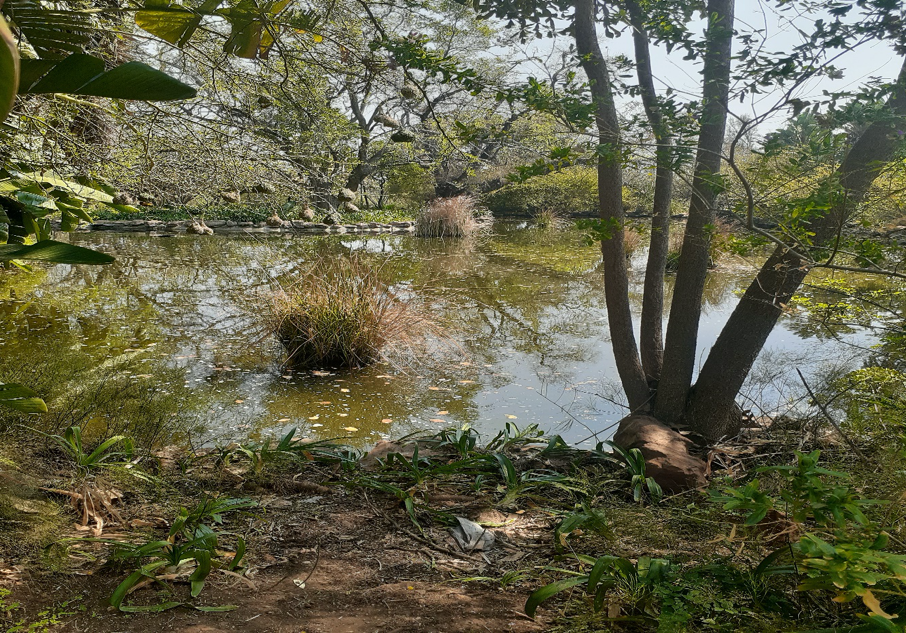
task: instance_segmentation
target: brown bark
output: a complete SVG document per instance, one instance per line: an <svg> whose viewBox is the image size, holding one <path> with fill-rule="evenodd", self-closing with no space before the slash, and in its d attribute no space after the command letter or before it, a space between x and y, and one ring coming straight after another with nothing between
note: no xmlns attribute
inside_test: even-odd
<svg viewBox="0 0 906 633"><path fill-rule="evenodd" d="M783 247L778 247L765 263L732 314L704 363L684 414L689 427L707 439L712 440L738 432L738 423L731 414L735 400L755 360L785 307L810 270L803 262ZM890 117L873 123L854 143L835 174L840 184L841 194L836 205L826 214L812 221L813 244L820 247L832 244L844 224L885 164L891 160L902 143L898 133L906 123L906 61L904 61L895 90L888 103Z"/></svg>
<svg viewBox="0 0 906 633"><path fill-rule="evenodd" d="M595 5L594 0L574 0L573 32L581 65L588 78L596 113L596 122L599 134L598 183L600 217L611 227L611 237L601 241L604 266L605 299L612 345L617 369L631 409L636 412L646 409L649 398L649 391L641 363L634 333L628 293L628 278L623 237L622 174L620 162L621 143L617 116L608 69L597 39Z"/></svg>
<svg viewBox="0 0 906 633"><path fill-rule="evenodd" d="M649 42L640 5L636 0L627 0L626 5L633 34L637 76L644 109L657 143L655 187L652 214L650 243L644 285L640 332L641 362L649 385L656 387L661 375L663 359L663 325L665 271L669 244L669 223L673 184L671 157L672 140L668 126L664 122L655 91L650 59Z"/></svg>
<svg viewBox="0 0 906 633"><path fill-rule="evenodd" d="M666 424L676 424L682 416L693 377L703 291L710 258L710 230L715 220L714 203L718 193L713 180L719 175L727 115L730 67L734 18L734 0L708 0L707 11L709 20L703 70L703 109L690 206L679 263L667 330L662 373L655 404L655 415Z"/></svg>

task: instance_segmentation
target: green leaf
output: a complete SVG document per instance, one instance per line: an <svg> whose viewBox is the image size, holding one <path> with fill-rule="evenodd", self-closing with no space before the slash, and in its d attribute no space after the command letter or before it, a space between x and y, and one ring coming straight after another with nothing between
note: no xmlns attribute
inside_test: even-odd
<svg viewBox="0 0 906 633"><path fill-rule="evenodd" d="M242 537L238 537L238 541L235 554L228 567L229 571L235 570L239 565L245 554L246 549L246 545L244 540Z"/></svg>
<svg viewBox="0 0 906 633"><path fill-rule="evenodd" d="M19 94L62 93L90 96L148 101L178 100L192 98L197 94L195 89L164 73L140 62L128 62L105 71L104 60L77 52L62 60L22 60L23 80L19 87Z"/></svg>
<svg viewBox="0 0 906 633"><path fill-rule="evenodd" d="M138 12L135 17L136 25L148 32L174 45L181 47L185 45L197 29L203 16L212 13L221 4L221 0L209 0L194 11L180 5L154 0L149 0L145 5L146 9Z"/></svg>
<svg viewBox="0 0 906 633"><path fill-rule="evenodd" d="M152 577L152 572L161 567L166 565L168 561L157 561L157 562L146 565L130 574L114 591L110 599L110 604L114 607L121 610L123 609L122 603L131 588L143 577Z"/></svg>
<svg viewBox="0 0 906 633"><path fill-rule="evenodd" d="M99 265L111 263L115 260L112 256L86 248L51 240L45 240L32 245L0 245L0 261L7 261L15 259L48 261L54 263Z"/></svg>
<svg viewBox="0 0 906 633"><path fill-rule="evenodd" d="M156 605L138 606L122 605L118 607L120 611L128 613L157 613L181 606L184 604L182 602L172 601L168 601Z"/></svg>
<svg viewBox="0 0 906 633"><path fill-rule="evenodd" d="M16 43L2 15L0 15L0 123L4 120L12 109L17 90L19 80L20 62Z"/></svg>
<svg viewBox="0 0 906 633"><path fill-rule="evenodd" d="M192 597L197 597L204 587L205 581L211 570L211 553L208 551L199 551L194 555L198 565L195 570L189 577L191 591L190 592Z"/></svg>
<svg viewBox="0 0 906 633"><path fill-rule="evenodd" d="M37 0L6 0L2 8L40 58L62 58L62 52L80 52L89 42L92 35L96 33L96 24L92 16L86 12L52 8L50 6L62 7L64 3L44 3Z"/></svg>
<svg viewBox="0 0 906 633"><path fill-rule="evenodd" d="M530 595L524 607L525 613L533 618L537 608L540 604L558 593L588 581L588 576L578 576L561 580L541 587Z"/></svg>
<svg viewBox="0 0 906 633"><path fill-rule="evenodd" d="M21 385L12 383L0 383L0 405L25 413L47 412L47 406L37 393L30 389Z"/></svg>
<svg viewBox="0 0 906 633"><path fill-rule="evenodd" d="M237 609L239 607L236 605L206 606L200 606L190 605L194 609L198 611L205 612L227 612L232 611Z"/></svg>

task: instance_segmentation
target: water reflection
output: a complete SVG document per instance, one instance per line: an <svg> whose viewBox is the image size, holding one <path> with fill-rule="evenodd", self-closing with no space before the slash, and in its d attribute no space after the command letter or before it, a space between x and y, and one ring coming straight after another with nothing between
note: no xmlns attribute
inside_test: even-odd
<svg viewBox="0 0 906 633"><path fill-rule="evenodd" d="M43 268L32 274L0 273L0 370L5 378L34 384L46 365L77 357L82 365L133 355L158 389L182 396L207 436L224 439L271 433L299 425L311 437L350 437L353 443L366 444L384 436L468 423L489 434L510 420L520 425L534 423L576 442L607 428L624 414L619 406L598 397L616 377L608 338L599 251L574 231L549 232L499 225L493 233L463 240L433 240L402 236L346 236L164 237L104 233L71 235L70 240L114 254L117 262L107 267L61 266ZM418 296L458 343L404 370L384 365L348 372L287 373L280 367L281 349L261 328L258 319L275 280L322 257L342 256L353 251L383 272L399 287ZM713 271L708 278L699 346L704 350L713 342L751 273L748 266ZM769 340L769 347L816 356L810 330L785 320ZM631 274L634 311L639 314L644 265L636 263ZM51 401L66 385L41 383ZM822 343L827 356L835 356L834 340Z"/></svg>

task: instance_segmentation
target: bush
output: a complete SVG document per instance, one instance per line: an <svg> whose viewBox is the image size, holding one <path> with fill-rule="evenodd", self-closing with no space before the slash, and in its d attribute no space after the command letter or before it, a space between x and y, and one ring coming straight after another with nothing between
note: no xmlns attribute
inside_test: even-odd
<svg viewBox="0 0 906 633"><path fill-rule="evenodd" d="M480 227L475 216L478 206L478 202L476 197L468 195L461 195L450 198L440 198L433 201L420 213L416 221L416 234L425 237L463 237L473 233Z"/></svg>
<svg viewBox="0 0 906 633"><path fill-rule="evenodd" d="M268 316L270 329L277 335L287 352L287 364L296 369L359 367L384 359L385 348L408 344L427 333L433 325L409 301L395 294L378 272L353 257L336 260L321 260L297 280L283 285L273 299L271 312Z"/></svg>
<svg viewBox="0 0 906 633"><path fill-rule="evenodd" d="M597 195L597 173L593 167L571 167L560 171L532 177L520 183L512 183L484 196L484 202L493 215L533 215L549 209L565 215L596 213L598 204Z"/></svg>

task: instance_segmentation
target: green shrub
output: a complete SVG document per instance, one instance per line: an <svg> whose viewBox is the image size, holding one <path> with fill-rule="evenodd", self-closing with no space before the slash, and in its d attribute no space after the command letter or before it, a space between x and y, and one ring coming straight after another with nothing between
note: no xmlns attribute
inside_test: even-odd
<svg viewBox="0 0 906 633"><path fill-rule="evenodd" d="M595 212L597 208L597 173L593 167L571 167L560 171L532 177L522 182L509 184L484 196L483 201L493 215L533 215L549 209L565 215Z"/></svg>
<svg viewBox="0 0 906 633"><path fill-rule="evenodd" d="M334 260L320 260L306 273L292 282L283 284L274 297L268 318L270 327L288 352L287 364L297 369L355 367L367 365L384 358L384 349L389 346L407 346L434 326L415 308L411 301L398 296L378 272L353 257Z"/></svg>

